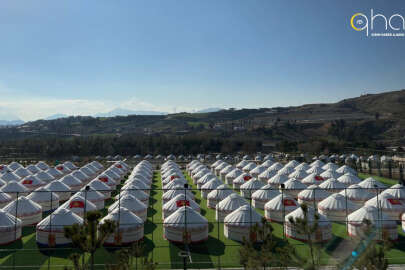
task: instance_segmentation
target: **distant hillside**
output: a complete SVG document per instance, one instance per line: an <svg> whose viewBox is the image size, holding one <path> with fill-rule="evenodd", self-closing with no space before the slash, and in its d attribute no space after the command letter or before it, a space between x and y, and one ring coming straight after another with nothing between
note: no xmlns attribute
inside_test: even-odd
<svg viewBox="0 0 405 270"><path fill-rule="evenodd" d="M119 108L117 108L113 110L105 113L100 113L93 115L96 117L111 117L120 116L139 115L163 115L167 114L166 112L152 111L137 111Z"/></svg>
<svg viewBox="0 0 405 270"><path fill-rule="evenodd" d="M25 122L21 120L0 120L0 126L16 126L24 124Z"/></svg>
<svg viewBox="0 0 405 270"><path fill-rule="evenodd" d="M212 107L214 108L208 108L196 111L195 113L207 113L216 112L224 109L222 108L218 108Z"/></svg>
<svg viewBox="0 0 405 270"><path fill-rule="evenodd" d="M270 145L274 145L283 141L302 143L308 142L308 150L321 141L325 141L336 144L350 146L360 145L364 147L372 145L405 145L405 102L405 90L356 97L329 104L309 104L300 106L251 109L223 109L213 112L165 114L156 111L157 115L140 115L138 111L131 111L118 109L106 114L97 114L102 117L83 116L60 118L53 120L39 120L26 123L22 126L2 128L0 132L0 139L6 140L24 138L54 136L58 137L103 135L120 136L127 134L134 136L182 136L187 134L192 137L242 139L257 140ZM131 114L127 116L111 116L115 114Z"/></svg>
<svg viewBox="0 0 405 270"><path fill-rule="evenodd" d="M45 120L53 120L61 118L65 118L69 116L65 114L55 114L50 116L49 116L44 119Z"/></svg>

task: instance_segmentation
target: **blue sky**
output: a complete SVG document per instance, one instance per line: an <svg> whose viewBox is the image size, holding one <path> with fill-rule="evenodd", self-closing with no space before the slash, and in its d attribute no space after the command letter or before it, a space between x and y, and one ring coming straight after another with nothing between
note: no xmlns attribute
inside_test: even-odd
<svg viewBox="0 0 405 270"><path fill-rule="evenodd" d="M367 93L405 89L405 37L397 38L366 37L365 32L356 32L350 26L350 17L357 12L369 13L371 8L388 16L397 13L405 15L405 3L401 0L382 1L246 0L142 0L59 0L24 1L4 0L0 2L0 118L14 114L27 121L57 113L88 115L111 110L117 107L136 110L187 111L210 107L270 107L334 101Z"/></svg>

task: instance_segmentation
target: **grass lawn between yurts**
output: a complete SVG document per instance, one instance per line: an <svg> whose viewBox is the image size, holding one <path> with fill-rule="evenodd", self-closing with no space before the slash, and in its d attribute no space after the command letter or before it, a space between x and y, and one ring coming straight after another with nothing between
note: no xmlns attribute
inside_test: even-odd
<svg viewBox="0 0 405 270"><path fill-rule="evenodd" d="M223 225L215 221L215 210L207 208L206 200L202 198L200 191L194 191L197 203L201 206L201 214L209 220L209 237L208 241L190 247L192 263L188 263L190 268L215 268L219 266L224 267L239 267L239 251L240 243L224 238ZM75 250L61 248L48 253L38 249L35 239L35 228L23 228L23 237L21 241L0 248L0 268L12 269L14 265L22 269L63 269L67 265L72 265L67 257ZM145 242L147 255L158 263L158 268L182 268L183 262L178 253L183 250L183 245L174 244L170 243L163 238L162 204L161 199L162 195L160 173L155 171L151 194L148 212L148 220L145 225ZM321 264L332 264L336 262L334 258L345 252L353 250L354 246L347 234L345 225L333 223L333 239L322 247ZM388 253L389 262L394 264L405 263L405 235L398 225L399 239ZM96 269L105 269L103 264L115 262L115 253L102 248L95 255ZM305 257L309 254L308 246L304 243L296 240L289 239L290 243L296 246L298 253ZM272 223L275 236L282 238L283 234L282 224ZM392 185L398 182L395 180L373 176L384 184ZM106 204L103 214L107 213L107 208L114 201L110 200ZM367 178L368 174L360 174L360 178ZM263 210L256 209L263 216ZM190 184L192 184L191 178L187 176ZM88 261L88 256L84 259ZM196 189L195 185L191 186Z"/></svg>

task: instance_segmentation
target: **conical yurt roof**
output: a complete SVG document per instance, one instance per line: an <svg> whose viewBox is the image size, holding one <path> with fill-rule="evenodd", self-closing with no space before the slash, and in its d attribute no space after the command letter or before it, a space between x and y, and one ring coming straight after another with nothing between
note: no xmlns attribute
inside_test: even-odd
<svg viewBox="0 0 405 270"><path fill-rule="evenodd" d="M45 187L40 187L31 192L27 197L29 199L34 200L32 201L39 203L41 202L56 201L54 202L59 201L59 197L56 193L52 192L51 191L51 190Z"/></svg>
<svg viewBox="0 0 405 270"><path fill-rule="evenodd" d="M224 183L216 178L214 178L203 185L201 186L201 190L212 190L223 184Z"/></svg>
<svg viewBox="0 0 405 270"><path fill-rule="evenodd" d="M252 195L252 199L264 201L268 201L272 199L281 194L277 188L277 190L271 187L271 185L263 185L259 190L255 191Z"/></svg>
<svg viewBox="0 0 405 270"><path fill-rule="evenodd" d="M396 184L392 186L385 190L380 194L384 194L387 193L389 194L395 198L403 200L405 200L405 188L403 185L399 184Z"/></svg>
<svg viewBox="0 0 405 270"><path fill-rule="evenodd" d="M86 209L86 211L93 211L97 210L97 208L95 204L93 204L89 199L85 200L85 198L79 195L73 195L71 198L62 205L61 204L60 208L65 208L75 212L79 209L80 209L78 212L84 211L84 206Z"/></svg>
<svg viewBox="0 0 405 270"><path fill-rule="evenodd" d="M108 211L110 212L114 210L114 209L118 207L122 207L126 208L131 211L135 211L138 212L143 211L147 209L147 206L139 200L136 197L129 194L126 194L123 196L118 200L109 206Z"/></svg>
<svg viewBox="0 0 405 270"><path fill-rule="evenodd" d="M196 211L191 208L191 207L186 206L180 208L173 213L164 220L163 226L166 227L172 227L181 229L185 228L185 226L191 230L193 229L204 228L208 226L208 220Z"/></svg>
<svg viewBox="0 0 405 270"><path fill-rule="evenodd" d="M369 177L359 183L358 185L363 188L369 189L373 189L377 188L382 189L386 189L387 187L387 186L375 179L371 177Z"/></svg>
<svg viewBox="0 0 405 270"><path fill-rule="evenodd" d="M208 199L213 198L221 200L225 198L234 192L225 184L222 185L218 186L215 190L211 191L207 196Z"/></svg>
<svg viewBox="0 0 405 270"><path fill-rule="evenodd" d="M336 193L332 194L322 201L318 203L318 209L329 210L346 210L347 208L348 213L350 213L358 209L359 207L355 204L349 200L343 195L339 193Z"/></svg>
<svg viewBox="0 0 405 270"><path fill-rule="evenodd" d="M0 209L0 232L3 231L3 232L8 230L9 229L13 228L13 230L15 226L20 227L21 227L22 223L20 219L16 217L7 211Z"/></svg>
<svg viewBox="0 0 405 270"><path fill-rule="evenodd" d="M257 223L257 224L261 225L262 220L262 216L256 212L254 208L247 204L240 207L229 214L225 217L224 222L225 224L233 226L244 227L248 227L252 226Z"/></svg>
<svg viewBox="0 0 405 270"><path fill-rule="evenodd" d="M187 190L184 190L184 188L182 189L173 189L169 190L162 195L162 200L168 201L169 200L173 198L179 194L186 194L187 197L194 200L194 195L191 191Z"/></svg>
<svg viewBox="0 0 405 270"><path fill-rule="evenodd" d="M258 176L259 179L265 179L269 180L269 179L277 174L277 170L274 170L269 168L267 169L260 174Z"/></svg>
<svg viewBox="0 0 405 270"><path fill-rule="evenodd" d="M56 178L60 177L64 174L62 173L56 169L52 167L46 170L46 172L52 176Z"/></svg>
<svg viewBox="0 0 405 270"><path fill-rule="evenodd" d="M18 182L14 181L10 181L0 189L3 192L17 192L24 193L29 192L28 188L25 187L25 186Z"/></svg>
<svg viewBox="0 0 405 270"><path fill-rule="evenodd" d="M284 167L281 163L277 162L276 162L270 166L269 169L276 170L278 171Z"/></svg>
<svg viewBox="0 0 405 270"><path fill-rule="evenodd" d="M234 169L227 174L226 175L225 177L227 178L231 178L235 179L236 178L242 174L243 174L243 171L237 168Z"/></svg>
<svg viewBox="0 0 405 270"><path fill-rule="evenodd" d="M17 199L11 202L4 207L3 210L8 212L11 214L15 214L17 211L17 216L22 216L27 215L41 211L42 211L42 207L37 203L32 200L31 200L26 197L22 196Z"/></svg>
<svg viewBox="0 0 405 270"><path fill-rule="evenodd" d="M320 201L330 196L330 193L329 193L323 189L318 187L317 185L309 185L305 190L301 191L298 195L298 199L299 199L307 201L312 200Z"/></svg>
<svg viewBox="0 0 405 270"><path fill-rule="evenodd" d="M246 200L236 193L232 193L224 199L219 202L216 206L216 209L220 211L233 211L244 205L248 205L248 203Z"/></svg>
<svg viewBox="0 0 405 270"><path fill-rule="evenodd" d="M299 207L299 203L293 198L290 196L286 194L280 194L265 204L265 208L267 209L267 208L280 211L284 209L287 211L290 211Z"/></svg>
<svg viewBox="0 0 405 270"><path fill-rule="evenodd" d="M53 181L46 185L45 188L49 189L51 191L56 192L60 192L71 191L70 187L63 183L64 182L58 181Z"/></svg>
<svg viewBox="0 0 405 270"><path fill-rule="evenodd" d="M303 178L301 182L304 184L310 185L314 184L318 185L323 183L325 180L324 178L319 175L315 173L312 173Z"/></svg>
<svg viewBox="0 0 405 270"><path fill-rule="evenodd" d="M365 202L365 205L369 205L377 207L381 209L393 210L400 211L404 211L405 213L405 205L398 199L387 193L383 194L379 194L378 196L374 196L374 197Z"/></svg>
<svg viewBox="0 0 405 270"><path fill-rule="evenodd" d="M372 225L379 227L383 226L396 227L396 222L392 220L391 220L383 213L373 206L368 205L360 208L349 215L348 214L347 220L350 224L357 225L359 225L364 224L364 220L366 220L370 221Z"/></svg>
<svg viewBox="0 0 405 270"><path fill-rule="evenodd" d="M118 228L121 229L125 229L129 228L140 227L144 225L144 224L143 220L128 209L123 207L119 207L121 208L116 208L103 218L100 220L100 224L102 224L107 220L109 220L114 221L118 223Z"/></svg>
<svg viewBox="0 0 405 270"><path fill-rule="evenodd" d="M356 184L352 185L349 186L349 187L339 193L347 197L352 200L361 200L363 201L371 199L374 195L366 189L365 189L360 186Z"/></svg>
<svg viewBox="0 0 405 270"><path fill-rule="evenodd" d="M40 168L39 169L44 171L48 169L49 167L49 165L43 161L39 161L36 165L36 167Z"/></svg>
<svg viewBox="0 0 405 270"><path fill-rule="evenodd" d="M31 164L26 167L26 169L32 173L33 174L34 174L40 171L41 170L37 167L36 166L36 165Z"/></svg>
<svg viewBox="0 0 405 270"><path fill-rule="evenodd" d="M298 208L285 216L285 220L286 222L290 222L290 218L293 218L293 220L302 219L302 221L305 217L305 215L303 210L300 206ZM308 224L310 224L310 226L314 223L315 219L315 213L316 213L315 209L311 207L307 207L308 210L306 215ZM318 221L318 225L321 226L328 226L330 225L330 221L327 217L323 215L318 213L318 217L319 217Z"/></svg>
<svg viewBox="0 0 405 270"><path fill-rule="evenodd" d="M324 170L320 167L313 166L315 167L311 167L307 170L305 171L309 174L315 173L315 174L319 175L324 172L326 171Z"/></svg>
<svg viewBox="0 0 405 270"><path fill-rule="evenodd" d="M342 175L340 174L335 171L331 169L329 169L320 174L320 176L324 177L323 178L329 179L330 178L335 178L337 179Z"/></svg>
<svg viewBox="0 0 405 270"><path fill-rule="evenodd" d="M74 224L83 224L83 219L79 216L73 212L65 208L58 208L52 213L37 224L36 229L42 231L63 232L65 226L70 226Z"/></svg>
<svg viewBox="0 0 405 270"><path fill-rule="evenodd" d="M178 209L180 207L188 206L195 210L198 210L199 212L200 206L196 202L183 194L178 194L173 198L162 206L162 210L165 211L174 211Z"/></svg>
<svg viewBox="0 0 405 270"><path fill-rule="evenodd" d="M30 171L23 167L21 167L17 168L14 172L14 175L15 173L18 177L22 178L28 176L32 174Z"/></svg>
<svg viewBox="0 0 405 270"><path fill-rule="evenodd" d="M38 172L38 173L33 176L35 176L42 181L46 183L48 183L54 180L55 178L51 175L48 173L44 171L42 171Z"/></svg>
<svg viewBox="0 0 405 270"><path fill-rule="evenodd" d="M264 186L265 184L257 179L258 178L253 178L251 179L240 186L240 189L245 190L257 190Z"/></svg>
<svg viewBox="0 0 405 270"><path fill-rule="evenodd" d="M10 170L14 171L20 168L24 168L23 167L20 163L14 161L12 162L7 166Z"/></svg>
<svg viewBox="0 0 405 270"><path fill-rule="evenodd" d="M2 180L6 182L15 181L19 181L21 178L19 176L12 172L8 171L6 172L0 177L1 179Z"/></svg>
<svg viewBox="0 0 405 270"><path fill-rule="evenodd" d="M274 185L278 185L283 184L287 181L289 180L288 176L284 174L277 174L268 180L268 184Z"/></svg>

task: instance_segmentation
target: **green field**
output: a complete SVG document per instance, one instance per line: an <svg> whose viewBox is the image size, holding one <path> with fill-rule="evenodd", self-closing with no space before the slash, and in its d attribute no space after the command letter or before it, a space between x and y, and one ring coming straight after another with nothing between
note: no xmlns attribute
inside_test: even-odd
<svg viewBox="0 0 405 270"><path fill-rule="evenodd" d="M219 266L224 267L240 267L238 250L241 244L225 238L223 234L223 225L215 221L215 211L206 207L206 200L202 199L199 191L194 191L197 203L201 206L201 214L209 220L209 238L207 242L190 246L192 262L188 265L193 268L215 268ZM71 265L67 258L74 250L70 248L53 250L49 251L45 250L39 251L35 241L35 228L24 228L22 241L0 248L0 268L11 269L16 265L20 269L64 269L64 265ZM161 192L161 181L159 172L155 172L150 201L150 207L148 211L148 220L145 225L145 240L147 256L157 262L159 268L182 268L183 264L182 260L177 254L184 249L183 245L169 243L163 237ZM322 247L321 263L326 264L333 264L337 262L334 258L345 256L354 248L354 242L347 236L345 225L334 223L333 228L333 239ZM390 263L405 263L405 235L399 225L398 228L400 237L388 255ZM115 262L115 252L102 248L96 254L96 269L104 269L103 264ZM310 254L307 245L302 242L289 239L290 243L296 246L298 253L304 256ZM272 223L275 236L283 238L283 229L281 224ZM376 178L388 185L396 184L397 180ZM106 208L111 204L113 200L109 200L106 204ZM360 175L361 179L369 175ZM187 176L190 184L192 184L191 179ZM88 261L88 256L83 259ZM263 211L257 210L263 215ZM197 187L192 185L193 189ZM104 215L107 212L105 208Z"/></svg>

